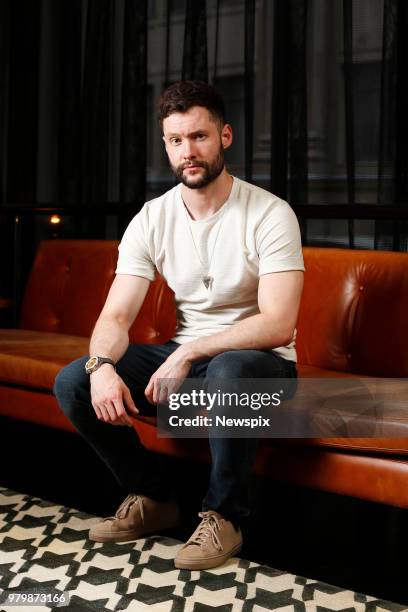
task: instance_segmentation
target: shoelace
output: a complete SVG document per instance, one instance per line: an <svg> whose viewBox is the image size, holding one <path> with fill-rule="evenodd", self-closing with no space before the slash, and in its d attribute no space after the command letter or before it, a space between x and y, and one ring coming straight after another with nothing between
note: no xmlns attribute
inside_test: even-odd
<svg viewBox="0 0 408 612"><path fill-rule="evenodd" d="M198 528L197 534L193 538L189 540L188 544L194 544L201 545L206 541L208 537L212 537L211 538L212 543L216 549L222 551L223 547L217 534L220 528L219 520L215 514L208 512L200 512L199 515L202 519L202 521Z"/></svg>
<svg viewBox="0 0 408 612"><path fill-rule="evenodd" d="M125 518L128 514L130 508L136 503L138 503L142 521L144 524L144 514L143 503L142 498L134 494L129 494L119 507L115 515L107 518L104 520L112 520Z"/></svg>

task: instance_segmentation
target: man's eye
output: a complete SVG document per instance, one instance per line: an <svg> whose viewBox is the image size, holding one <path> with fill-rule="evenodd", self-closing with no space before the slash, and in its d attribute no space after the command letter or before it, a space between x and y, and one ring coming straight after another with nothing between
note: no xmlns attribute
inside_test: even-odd
<svg viewBox="0 0 408 612"><path fill-rule="evenodd" d="M178 138L171 138L170 141L171 144L176 145L180 144L181 140Z"/></svg>
<svg viewBox="0 0 408 612"><path fill-rule="evenodd" d="M205 134L197 134L196 137L196 139L201 140L203 140L205 138Z"/></svg>

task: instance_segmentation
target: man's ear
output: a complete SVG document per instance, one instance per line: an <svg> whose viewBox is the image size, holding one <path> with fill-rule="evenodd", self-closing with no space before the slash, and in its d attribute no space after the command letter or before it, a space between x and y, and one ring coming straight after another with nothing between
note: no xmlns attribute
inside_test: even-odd
<svg viewBox="0 0 408 612"><path fill-rule="evenodd" d="M224 125L221 131L221 140L223 148L226 149L230 147L233 141L233 139L232 128L230 124L224 124Z"/></svg>

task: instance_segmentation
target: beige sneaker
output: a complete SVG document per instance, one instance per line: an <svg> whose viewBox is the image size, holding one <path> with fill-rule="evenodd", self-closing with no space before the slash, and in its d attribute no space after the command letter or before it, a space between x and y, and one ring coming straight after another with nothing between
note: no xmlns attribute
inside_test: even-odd
<svg viewBox="0 0 408 612"><path fill-rule="evenodd" d="M163 502L159 502L142 495L130 494L124 501L116 512L115 516L106 518L92 527L89 533L89 538L94 541L101 542L120 542L134 540L144 536L148 534L177 526L180 522L180 516L177 503L173 500Z"/></svg>
<svg viewBox="0 0 408 612"><path fill-rule="evenodd" d="M232 523L224 518L215 511L211 510L199 513L202 521L186 544L184 544L177 554L174 562L176 568L195 570L208 569L216 567L222 564L229 558L233 556L240 551L242 544L242 537L241 530L234 527Z"/></svg>

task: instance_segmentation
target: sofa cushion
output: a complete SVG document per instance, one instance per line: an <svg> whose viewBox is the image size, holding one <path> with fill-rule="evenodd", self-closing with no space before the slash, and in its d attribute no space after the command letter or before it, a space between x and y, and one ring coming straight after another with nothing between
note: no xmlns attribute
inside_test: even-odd
<svg viewBox="0 0 408 612"><path fill-rule="evenodd" d="M9 384L24 387L52 391L56 374L64 366L71 361L88 353L89 340L83 337L61 334L26 330L2 329L1 333L0 366L0 384Z"/></svg>
<svg viewBox="0 0 408 612"><path fill-rule="evenodd" d="M322 447L340 451L349 451L365 454L398 455L408 455L408 437L378 438L371 437L361 438L320 438L298 439L289 440L285 439L274 441L275 445L285 444L285 445Z"/></svg>
<svg viewBox="0 0 408 612"><path fill-rule="evenodd" d="M89 337L96 320L102 308L114 276L117 254L117 243L112 241L83 241L41 241L27 285L22 305L20 325L21 329L28 329Z"/></svg>
<svg viewBox="0 0 408 612"><path fill-rule="evenodd" d="M1 338L0 361L0 383L4 383L27 387L50 390L52 389L56 375L61 368L75 359L88 354L89 346L89 338L68 334L19 329L0 329ZM342 372L335 372L322 368L311 366L298 365L299 376L312 378L345 377L349 378L350 374ZM160 334L151 328L150 332L156 343L160 341Z"/></svg>
<svg viewBox="0 0 408 612"><path fill-rule="evenodd" d="M298 361L303 364L316 366L325 369L379 377L408 377L408 352L406 348L408 335L408 318L406 314L408 299L408 253L361 250L333 249L307 247L303 249L306 270L304 288L297 327L298 331L297 342Z"/></svg>
<svg viewBox="0 0 408 612"><path fill-rule="evenodd" d="M118 246L118 241L107 241L89 240L85 241L49 240L40 244L27 285L22 305L20 328L22 329L90 337L96 321L102 309L115 274ZM157 273L156 281L150 285L149 290L139 314L131 328L129 334L132 342L163 343L174 335L176 322L173 292L167 286L161 276Z"/></svg>
<svg viewBox="0 0 408 612"><path fill-rule="evenodd" d="M331 370L326 368L310 365L301 364L297 363L297 369L299 378L348 378L361 378L359 375L348 372L339 371Z"/></svg>
<svg viewBox="0 0 408 612"><path fill-rule="evenodd" d="M2 340L2 347L0 351L0 383L30 389L37 389L51 392L58 372L64 365L88 353L88 339L83 337L26 330L11 330L1 330ZM333 410L331 401L323 393L318 404L313 400L313 423L312 436L327 437L325 445L345 448L377 448L378 444L370 441L370 436L397 437L402 438L408 434L408 420L405 408L397 401L387 409L386 414L368 412L355 415L347 402L339 409ZM358 376L311 366L298 365L299 377L328 380L330 378L352 378L358 381ZM307 414L308 406L303 404L298 408L303 414ZM365 444L353 440L357 437L367 436ZM344 435L353 438L352 442ZM339 443L339 435L343 437ZM385 447L393 448L392 444ZM380 444L382 450L385 446ZM401 448L400 442L397 448Z"/></svg>
<svg viewBox="0 0 408 612"><path fill-rule="evenodd" d="M408 377L408 352L405 347L408 334L408 318L405 314L408 297L408 253L399 253L306 247L303 251L306 265L305 284L298 322L297 349L299 363L323 369L371 376L396 377ZM114 241L54 241L41 242L27 287L22 307L21 328L89 337L113 279L116 265L118 243ZM173 295L159 276L158 281L152 285L139 315L130 331L131 341L161 343L173 336L175 327L175 312Z"/></svg>

